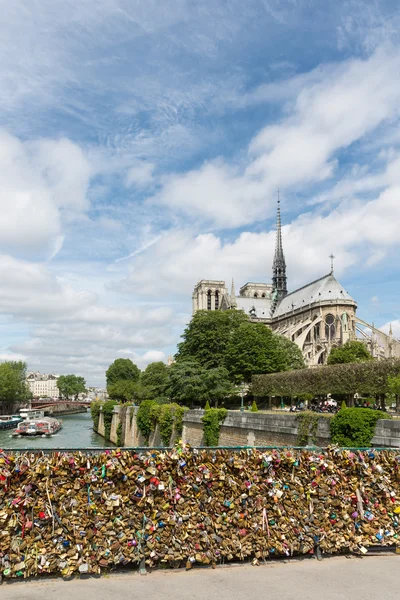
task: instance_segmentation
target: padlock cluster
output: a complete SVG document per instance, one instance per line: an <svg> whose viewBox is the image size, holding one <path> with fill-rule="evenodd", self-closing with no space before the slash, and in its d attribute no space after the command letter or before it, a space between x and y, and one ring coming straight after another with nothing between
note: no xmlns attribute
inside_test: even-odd
<svg viewBox="0 0 400 600"><path fill-rule="evenodd" d="M94 453L71 452L39 453L0 453L0 571L4 577L27 577L47 573L69 576L76 572L93 573L127 564L145 564L150 567L169 566L216 565L223 562L251 560L256 563L273 557L300 555L316 552L332 554L353 552L364 553L372 546L398 546L400 530L400 456L394 451L353 451L330 448L323 451L284 449L256 449L228 450L194 449L182 444L173 450L136 452L117 450Z"/></svg>

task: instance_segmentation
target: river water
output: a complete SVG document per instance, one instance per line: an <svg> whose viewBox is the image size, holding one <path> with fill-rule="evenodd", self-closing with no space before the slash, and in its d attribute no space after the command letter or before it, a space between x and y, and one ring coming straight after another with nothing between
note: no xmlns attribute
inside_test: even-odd
<svg viewBox="0 0 400 600"><path fill-rule="evenodd" d="M56 448L99 448L112 446L112 443L107 441L101 436L94 432L92 428L93 425L90 412L68 415L64 415L59 417L62 421L62 429L55 435L49 438L35 437L12 437L13 430L6 430L0 431L0 448L25 449Z"/></svg>

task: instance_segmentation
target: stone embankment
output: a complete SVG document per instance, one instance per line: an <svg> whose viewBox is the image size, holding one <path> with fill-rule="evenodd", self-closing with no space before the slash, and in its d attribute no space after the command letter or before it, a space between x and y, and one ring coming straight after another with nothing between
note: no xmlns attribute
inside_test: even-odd
<svg viewBox="0 0 400 600"><path fill-rule="evenodd" d="M298 445L301 424L298 415L285 413L259 413L233 411L229 411L220 429L219 446L269 446ZM127 447L158 447L163 446L158 424L151 434L147 444L137 427L136 418L137 407L127 407L121 420L121 406L115 406L111 425L110 440L115 444ZM400 419L378 421L372 442L372 446L376 447L395 448L400 447ZM204 446L202 417L204 410L190 410L185 413L183 420L183 430L181 438L193 446ZM315 430L309 432L307 445L324 447L330 445L330 419L324 416L318 418ZM97 431L101 435L105 436L104 418L100 411L99 425ZM174 444L178 436L173 432L170 442L170 446Z"/></svg>

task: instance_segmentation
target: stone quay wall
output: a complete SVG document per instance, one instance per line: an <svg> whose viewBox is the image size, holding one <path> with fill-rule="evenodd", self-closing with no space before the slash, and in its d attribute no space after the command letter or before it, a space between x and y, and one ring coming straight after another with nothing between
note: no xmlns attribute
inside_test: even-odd
<svg viewBox="0 0 400 600"><path fill-rule="evenodd" d="M259 413L232 411L228 411L228 414L220 429L219 446L294 446L298 445L299 423L297 415L288 413ZM122 425L121 438L121 446L130 447L146 447L146 441L140 433L136 423L137 407L126 407L124 423L121 418L121 406L115 406L111 426L110 438L113 443L118 445L118 426ZM381 420L377 423L374 437L371 443L372 447L400 448L400 420ZM204 445L202 416L204 415L204 410L190 410L184 413L182 439L194 447ZM328 446L331 442L330 429L330 419L322 416L318 420L315 436L309 436L308 445L314 445L322 447ZM149 447L158 447L163 446L158 425L149 437ZM104 436L105 432L103 415L100 413L98 433ZM170 446L176 442L177 436L173 432L170 442Z"/></svg>
<svg viewBox="0 0 400 600"><path fill-rule="evenodd" d="M113 444L123 447L162 447L163 445L160 434L159 424L157 424L154 431L150 434L148 444L139 430L136 421L136 416L138 407L128 406L125 411L122 411L122 406L118 405L113 408L113 414L111 423L110 440ZM103 411L100 409L99 421L97 433L105 437L105 429ZM170 442L171 447L175 443L177 436L173 431ZM120 436L122 443L119 445L118 434L120 424L121 428Z"/></svg>

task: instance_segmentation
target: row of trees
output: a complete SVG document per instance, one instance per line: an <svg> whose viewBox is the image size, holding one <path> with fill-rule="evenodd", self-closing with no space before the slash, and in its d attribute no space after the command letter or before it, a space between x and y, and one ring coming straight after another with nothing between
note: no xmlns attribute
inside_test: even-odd
<svg viewBox="0 0 400 600"><path fill-rule="evenodd" d="M15 404L19 403L23 403L31 399L32 395L26 382L27 370L27 366L25 362L21 361L7 361L0 364L0 395L1 411L12 411ZM57 379L57 384L61 397L66 399L77 398L79 394L86 392L86 384L83 377L74 375L62 375Z"/></svg>
<svg viewBox="0 0 400 600"><path fill-rule="evenodd" d="M327 394L348 395L350 402L356 393L372 396L379 396L390 393L396 394L397 400L400 395L400 359L387 359L385 360L372 360L324 366L298 371L265 375L258 375L253 378L252 390L254 395L262 397L276 396L297 397L301 395L309 395L313 397Z"/></svg>
<svg viewBox="0 0 400 600"><path fill-rule="evenodd" d="M301 350L288 339L275 334L262 324L252 323L242 311L230 310L226 311L200 311L196 313L182 335L183 341L179 344L174 363L169 367L160 361L150 364L143 373L128 359L116 359L106 372L108 394L111 398L124 401L133 400L154 399L189 404L213 402L217 405L220 400L238 393L237 385L243 382L250 383L253 375L259 373L269 373L297 368L301 370L305 366Z"/></svg>

